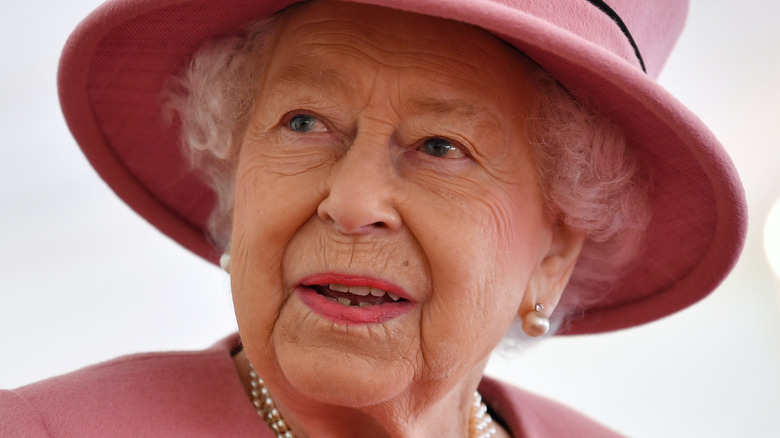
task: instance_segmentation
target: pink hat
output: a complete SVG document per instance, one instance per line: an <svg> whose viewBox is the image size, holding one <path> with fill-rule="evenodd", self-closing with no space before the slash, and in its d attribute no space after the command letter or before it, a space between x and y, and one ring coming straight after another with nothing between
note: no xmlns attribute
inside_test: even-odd
<svg viewBox="0 0 780 438"><path fill-rule="evenodd" d="M594 333L625 328L663 317L696 302L714 290L734 265L745 240L746 210L743 190L730 159L710 131L655 80L681 30L687 11L687 0L608 0L609 5L599 0L519 1L515 0L359 0L367 3L467 22L487 30L517 47L559 80L576 97L623 126L630 143L640 148L653 171L652 201L655 209L640 255L640 263L619 280L610 296L583 311L584 315L565 329L564 334ZM126 203L167 235L198 255L216 263L220 253L206 240L206 223L214 203L214 194L191 170L182 154L177 131L163 127L157 95L166 79L181 70L200 43L215 37L238 33L247 23L266 17L296 1L290 0L110 0L91 14L72 34L64 50L59 71L59 89L62 108L73 135L98 173Z"/></svg>

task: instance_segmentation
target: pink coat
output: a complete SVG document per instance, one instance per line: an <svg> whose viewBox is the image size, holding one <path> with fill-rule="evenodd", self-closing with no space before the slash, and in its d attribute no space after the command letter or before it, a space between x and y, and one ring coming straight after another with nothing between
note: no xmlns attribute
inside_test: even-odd
<svg viewBox="0 0 780 438"><path fill-rule="evenodd" d="M240 437L273 438L272 432L259 417L248 399L231 359L231 351L237 345L238 337L233 335L204 351L139 354L123 357L9 391L0 390L0 437ZM492 412L501 419L515 437L614 437L618 435L571 410L547 399L522 391L492 379L484 378L479 389Z"/></svg>

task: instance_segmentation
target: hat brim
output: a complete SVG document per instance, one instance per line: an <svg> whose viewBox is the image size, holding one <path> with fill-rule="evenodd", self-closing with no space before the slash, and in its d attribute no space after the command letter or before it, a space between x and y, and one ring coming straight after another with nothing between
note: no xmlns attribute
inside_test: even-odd
<svg viewBox="0 0 780 438"><path fill-rule="evenodd" d="M553 75L582 102L607 115L624 128L629 142L640 150L640 157L652 170L652 198L654 214L639 255L640 262L614 283L613 292L562 329L563 334L597 333L634 326L663 317L695 303L715 289L735 264L744 242L747 222L744 194L732 162L715 137L698 118L637 67L630 47L626 47L627 56L620 56L534 15L488 1L412 1L372 0L367 3L463 21L484 28L518 48ZM212 38L235 34L249 23L278 12L296 1L210 0L141 0L106 3L94 12L74 31L62 54L58 80L61 104L69 127L91 164L121 199L166 235L207 260L218 264L219 253L206 239L206 223L214 203L214 194L190 168L183 157L176 128L164 128L157 95L168 77L179 72L199 45ZM619 32L614 25L595 13L590 23L603 23L605 32Z"/></svg>

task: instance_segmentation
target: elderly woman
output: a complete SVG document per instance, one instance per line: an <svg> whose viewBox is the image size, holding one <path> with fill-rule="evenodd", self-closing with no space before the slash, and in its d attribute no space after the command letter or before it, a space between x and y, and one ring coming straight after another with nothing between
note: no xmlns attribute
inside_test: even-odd
<svg viewBox="0 0 780 438"><path fill-rule="evenodd" d="M101 7L74 33L63 56L59 83L64 110L75 137L100 174L126 202L170 237L229 271L239 333L205 352L135 355L1 394L2 432L31 436L242 436L350 437L613 436L612 432L565 408L482 376L491 351L505 338L521 343L542 335L604 332L647 322L683 308L708 294L731 268L744 240L744 200L730 161L705 126L654 82L686 15L684 2L580 1L379 1L362 4L321 0L312 2L171 0L163 2L115 0Z"/></svg>

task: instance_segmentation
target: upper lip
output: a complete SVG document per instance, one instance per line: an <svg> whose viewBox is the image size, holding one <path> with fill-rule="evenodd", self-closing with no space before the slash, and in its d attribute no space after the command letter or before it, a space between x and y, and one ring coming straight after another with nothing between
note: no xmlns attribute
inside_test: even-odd
<svg viewBox="0 0 780 438"><path fill-rule="evenodd" d="M328 272L330 273L320 273L307 276L300 281L301 285L306 287L310 286L319 285L327 286L331 284L337 284L347 286L361 286L374 288L383 290L396 295L401 298L408 301L413 301L408 293L400 286L387 280L377 278L369 276Z"/></svg>

